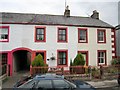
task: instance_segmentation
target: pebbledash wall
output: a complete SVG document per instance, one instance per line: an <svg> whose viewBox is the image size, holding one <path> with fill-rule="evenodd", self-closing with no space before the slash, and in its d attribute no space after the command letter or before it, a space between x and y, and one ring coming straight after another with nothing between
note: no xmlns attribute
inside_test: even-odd
<svg viewBox="0 0 120 90"><path fill-rule="evenodd" d="M99 50L105 50L106 52L106 60L105 65L109 65L112 59L113 58L114 58L116 54L114 53L116 52L115 47L115 30L110 28L84 27L69 26L53 25L33 25L15 24L0 24L0 26L5 26L9 27L9 41L7 42L0 42L1 45L2 43L2 50L0 50L0 53L8 52L8 60L7 64L11 65L10 66L10 74L11 76L14 71L13 58L13 52L19 50L26 50L30 52L31 52L32 56L31 57L31 61L34 59L36 50L37 51L44 51L46 55L45 56L45 62L50 66L58 66L57 61L57 51L62 50L66 50L68 53L67 58L68 64L65 66L63 66L65 70L69 70L68 66L70 66L70 59L74 59L78 52L87 52L88 56L87 54L88 62L87 60L88 65L97 66L98 66L98 54L97 54ZM35 42L35 27L44 27L46 28L46 32L45 39L46 37L46 42ZM87 34L88 42L86 43L79 43L78 40L78 29L80 28L85 29L87 30ZM67 28L67 42L59 42L57 41L58 33L58 28ZM104 43L98 43L97 40L97 30L100 29L105 30L106 42ZM47 61L52 55L55 56L56 60L51 60Z"/></svg>

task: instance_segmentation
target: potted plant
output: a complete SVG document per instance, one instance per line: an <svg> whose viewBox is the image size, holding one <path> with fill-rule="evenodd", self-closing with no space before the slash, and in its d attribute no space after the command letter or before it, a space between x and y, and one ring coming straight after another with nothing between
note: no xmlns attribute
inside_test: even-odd
<svg viewBox="0 0 120 90"><path fill-rule="evenodd" d="M54 60L55 60L55 57L53 56L49 59Z"/></svg>

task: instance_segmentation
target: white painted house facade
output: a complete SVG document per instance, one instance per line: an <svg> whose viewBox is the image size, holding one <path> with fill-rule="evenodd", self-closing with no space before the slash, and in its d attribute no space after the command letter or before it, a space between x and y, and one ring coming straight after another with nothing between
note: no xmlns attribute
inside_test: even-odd
<svg viewBox="0 0 120 90"><path fill-rule="evenodd" d="M63 15L55 15L35 14L13 13L1 13L0 19L2 20L0 23L0 45L2 45L2 48L0 49L1 61L1 65L8 64L10 68L10 72L9 70L10 75L11 75L15 72L22 70L27 69L32 61L34 60L35 56L39 53L43 56L44 60L44 62L48 64L48 66L53 67L64 67L64 70L69 71L70 62L71 58L73 61L74 59L79 52L83 54L86 61L86 66L92 65L93 66L105 65L109 65L112 59L116 57L115 32L114 27L100 20L99 19L99 14L95 11L94 11L92 16L90 17L84 17L70 16L69 11L67 14ZM56 60L51 60L51 59L54 55L55 59ZM97 18L93 15L97 15Z"/></svg>

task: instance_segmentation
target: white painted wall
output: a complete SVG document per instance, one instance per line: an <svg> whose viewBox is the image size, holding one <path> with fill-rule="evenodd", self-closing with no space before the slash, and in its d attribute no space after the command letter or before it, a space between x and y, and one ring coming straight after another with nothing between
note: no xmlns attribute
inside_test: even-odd
<svg viewBox="0 0 120 90"><path fill-rule="evenodd" d="M46 59L48 59L52 56L52 52L57 59L57 50L63 49L67 49L68 51L68 62L70 65L70 59L74 59L77 53L77 51L83 51L81 50L88 51L89 53L89 65L97 66L97 50L107 50L107 64L110 64L110 62L112 59L112 51L111 34L111 29L102 28L102 29L106 29L106 44L97 44L97 29L101 29L99 28L82 27L84 28L88 28L88 43L78 43L78 28L83 28L81 27L65 26L60 26L36 25L24 25L12 24L8 25L6 24L4 25L0 25L1 26L10 26L10 36L9 42L0 42L1 45L2 43L2 50L0 50L1 51L10 51L16 48L18 48L23 47L28 48L32 50L46 50ZM46 42L35 42L34 40L35 30L35 26L46 26ZM57 27L67 27L68 29L68 43L57 43ZM57 65L57 61L53 61L46 62L49 63L50 66L55 66Z"/></svg>

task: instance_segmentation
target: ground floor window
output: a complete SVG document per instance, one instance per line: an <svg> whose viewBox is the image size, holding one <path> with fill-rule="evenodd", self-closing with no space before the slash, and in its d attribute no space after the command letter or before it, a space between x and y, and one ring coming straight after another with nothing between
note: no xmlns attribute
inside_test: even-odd
<svg viewBox="0 0 120 90"><path fill-rule="evenodd" d="M2 53L1 55L0 53L1 62L0 60L1 64L2 65L3 65L7 64L7 60L8 56L7 58L7 53Z"/></svg>
<svg viewBox="0 0 120 90"><path fill-rule="evenodd" d="M67 54L68 54L67 50L58 50L57 55L58 53L58 65L67 65Z"/></svg>
<svg viewBox="0 0 120 90"><path fill-rule="evenodd" d="M106 64L106 51L104 50L98 50L98 65L101 65Z"/></svg>
<svg viewBox="0 0 120 90"><path fill-rule="evenodd" d="M7 53L4 53L0 54L0 70L1 68L2 72L0 72L0 75L4 75L7 71L7 67L8 55Z"/></svg>

